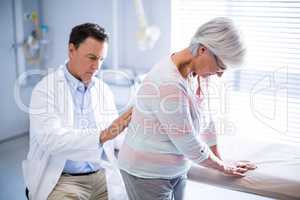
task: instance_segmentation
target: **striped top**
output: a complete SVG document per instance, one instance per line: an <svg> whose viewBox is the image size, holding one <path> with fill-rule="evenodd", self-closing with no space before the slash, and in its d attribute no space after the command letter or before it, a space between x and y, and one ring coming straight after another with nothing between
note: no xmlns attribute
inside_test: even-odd
<svg viewBox="0 0 300 200"><path fill-rule="evenodd" d="M212 145L216 144L216 140L214 124L211 119L203 110L201 104L201 99L193 88L191 83L183 78L169 56L161 61L153 67L144 80L138 91L130 125L129 125L124 142L119 154L119 168L135 176L145 178L174 178L184 174L189 170L190 166L189 160L198 163L208 158L208 145Z"/></svg>

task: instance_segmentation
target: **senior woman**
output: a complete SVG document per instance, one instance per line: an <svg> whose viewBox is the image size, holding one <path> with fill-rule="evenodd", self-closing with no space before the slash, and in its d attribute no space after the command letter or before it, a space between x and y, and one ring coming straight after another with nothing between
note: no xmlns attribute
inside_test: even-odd
<svg viewBox="0 0 300 200"><path fill-rule="evenodd" d="M199 103L199 89L194 91L190 80L199 77L205 78L216 74L220 76L230 66L241 64L245 53L245 49L240 38L239 34L232 21L227 18L216 18L199 27L192 39L190 46L163 59L155 65L145 78L138 92L136 101L128 131L119 155L119 165L128 195L130 200L179 200L183 199L187 172L190 167L190 160L198 164L218 170L228 175L243 177L247 170L255 168L255 166L249 166L243 163L231 165L225 164L219 157L216 146L214 122L204 119L205 114ZM202 134L209 136L204 140L200 138Z"/></svg>

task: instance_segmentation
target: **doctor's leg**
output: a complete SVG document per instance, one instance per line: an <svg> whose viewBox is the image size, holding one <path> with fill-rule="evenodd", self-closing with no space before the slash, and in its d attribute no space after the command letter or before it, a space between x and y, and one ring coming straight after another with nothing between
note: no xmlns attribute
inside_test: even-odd
<svg viewBox="0 0 300 200"><path fill-rule="evenodd" d="M105 172L100 170L99 172L89 175L78 176L66 175L62 175L59 180L55 187L48 197L48 200L104 200L108 200L107 193Z"/></svg>
<svg viewBox="0 0 300 200"><path fill-rule="evenodd" d="M84 176L80 176L62 175L53 190L48 197L48 200L58 200L62 199L67 200L79 200L77 199L83 200L87 200L90 198L92 190L91 184L89 183L88 178Z"/></svg>
<svg viewBox="0 0 300 200"><path fill-rule="evenodd" d="M106 180L105 173L102 169L102 171L99 171L93 178L93 188L94 188L92 192L92 196L91 196L90 200L108 200L108 194Z"/></svg>

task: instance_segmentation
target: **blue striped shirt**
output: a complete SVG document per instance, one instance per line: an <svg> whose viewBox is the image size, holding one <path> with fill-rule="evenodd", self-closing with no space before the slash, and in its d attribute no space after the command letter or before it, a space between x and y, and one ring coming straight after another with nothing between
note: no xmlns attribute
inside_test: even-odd
<svg viewBox="0 0 300 200"><path fill-rule="evenodd" d="M96 128L96 124L94 114L91 104L91 88L95 85L94 77L89 85L85 86L82 82L77 79L71 74L66 65L64 68L64 74L71 92L74 108L74 128L81 129ZM88 172L95 171L101 168L99 164L95 163L87 162L81 162L77 161L67 160L67 161L64 167L63 172L70 173L84 173ZM100 156L102 155L103 151L102 149Z"/></svg>

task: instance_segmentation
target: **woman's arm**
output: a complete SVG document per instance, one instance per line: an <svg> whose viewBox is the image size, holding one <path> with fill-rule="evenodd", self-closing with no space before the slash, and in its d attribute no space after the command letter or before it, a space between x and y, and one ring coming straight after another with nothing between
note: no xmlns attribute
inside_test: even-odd
<svg viewBox="0 0 300 200"><path fill-rule="evenodd" d="M235 165L237 167L244 168L248 170L253 170L257 168L257 166L253 163L249 161L236 161L232 163L234 164L232 165ZM219 152L218 146L216 145L212 145L214 146L210 146L210 149L215 156L219 159L222 160L221 156Z"/></svg>
<svg viewBox="0 0 300 200"><path fill-rule="evenodd" d="M227 164L225 163L214 155L215 154L211 151L210 150L208 158L200 163L198 164L209 168L215 169L227 175L239 177L243 177L247 174L245 174L248 170L248 169L237 165L231 164Z"/></svg>
<svg viewBox="0 0 300 200"><path fill-rule="evenodd" d="M210 146L210 150L214 153L215 156L221 160L222 160L219 152L218 147L217 145L212 145L214 146Z"/></svg>

